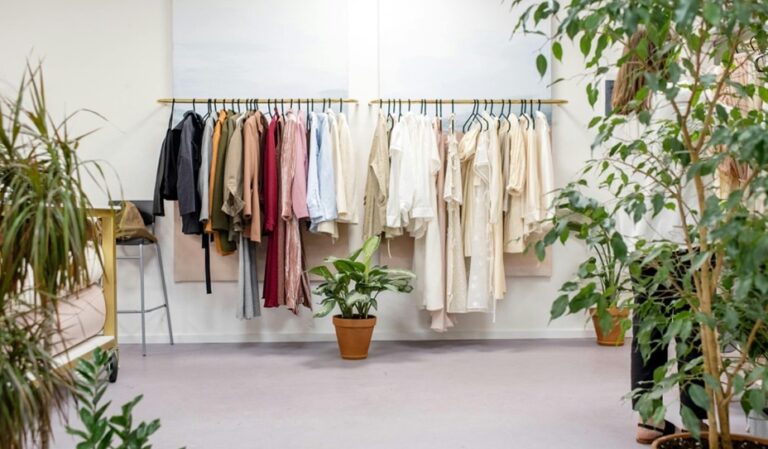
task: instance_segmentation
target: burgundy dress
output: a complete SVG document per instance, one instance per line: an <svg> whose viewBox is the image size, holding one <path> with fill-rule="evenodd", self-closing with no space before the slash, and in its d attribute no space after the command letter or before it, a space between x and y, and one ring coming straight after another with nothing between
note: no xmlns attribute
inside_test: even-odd
<svg viewBox="0 0 768 449"><path fill-rule="evenodd" d="M276 307L280 305L278 282L279 272L279 235L282 222L279 218L279 179L277 146L280 135L278 117L275 113L268 127L262 166L263 172L262 176L263 184L264 216L264 231L268 236L268 241L265 265L263 294L264 300L264 307Z"/></svg>

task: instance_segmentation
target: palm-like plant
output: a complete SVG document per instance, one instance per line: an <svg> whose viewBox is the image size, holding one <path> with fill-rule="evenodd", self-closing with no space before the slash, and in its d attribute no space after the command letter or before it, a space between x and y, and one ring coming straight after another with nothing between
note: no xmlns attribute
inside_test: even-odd
<svg viewBox="0 0 768 449"><path fill-rule="evenodd" d="M412 290L411 281L416 277L411 271L372 265L372 256L379 247L380 239L377 235L368 239L362 247L346 258L329 257L324 260L333 266L337 272L333 272L325 265L321 265L311 268L309 272L321 277L323 281L314 291L323 297L320 308L315 314L316 318L328 315L338 305L342 318L357 318L364 319L368 318L371 309L376 310L378 306L377 297L382 291L408 292Z"/></svg>
<svg viewBox="0 0 768 449"><path fill-rule="evenodd" d="M88 282L86 247L97 239L88 219L89 201L82 184L82 172L92 173L75 154L83 135L72 137L66 128L74 113L57 124L47 111L41 67L28 66L17 93L14 98L0 97L0 448L21 449L34 446L47 447L51 428L51 418L63 408L67 389L72 385L70 376L57 368L49 351L53 336L57 333L56 300L63 293L71 292ZM99 167L94 164L95 172L101 174Z"/></svg>

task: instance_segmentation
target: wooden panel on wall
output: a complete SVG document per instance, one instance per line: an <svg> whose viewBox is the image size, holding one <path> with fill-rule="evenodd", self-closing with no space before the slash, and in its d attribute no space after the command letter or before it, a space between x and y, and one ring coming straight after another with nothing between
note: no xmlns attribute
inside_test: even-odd
<svg viewBox="0 0 768 449"><path fill-rule="evenodd" d="M201 237L194 235L186 235L181 232L181 220L178 210L178 205L174 203L174 250L173 269L175 282L204 282L204 252L201 246ZM324 258L330 256L342 257L349 254L348 225L339 224L339 237L335 243L329 236L310 233L302 223L302 234L307 262L307 268L323 263ZM211 277L213 282L236 282L238 275L238 252L223 257L212 247L210 253ZM263 243L257 246L257 267L259 281L263 281L263 274L267 242L265 237Z"/></svg>

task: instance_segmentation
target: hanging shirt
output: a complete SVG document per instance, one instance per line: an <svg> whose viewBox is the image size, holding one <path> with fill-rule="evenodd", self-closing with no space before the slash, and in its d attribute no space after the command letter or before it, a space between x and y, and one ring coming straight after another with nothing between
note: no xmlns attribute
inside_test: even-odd
<svg viewBox="0 0 768 449"><path fill-rule="evenodd" d="M390 238L400 234L395 230L386 226L386 213L389 185L390 163L388 153L388 144L386 120L384 113L380 111L378 117L369 156L364 202L363 238L367 239L368 237L385 233L385 237Z"/></svg>
<svg viewBox="0 0 768 449"><path fill-rule="evenodd" d="M243 235L252 242L261 242L261 209L259 193L260 169L260 164L262 148L262 143L265 139L268 125L264 116L260 111L255 111L245 122L243 128L243 198L244 202L243 215L244 224L243 229Z"/></svg>
<svg viewBox="0 0 768 449"><path fill-rule="evenodd" d="M508 172L505 178L508 206L504 226L504 251L508 253L522 253L525 249L523 215L527 167L526 162L526 143L524 131L524 126L516 116L510 115L510 125L506 140L508 141Z"/></svg>
<svg viewBox="0 0 768 449"><path fill-rule="evenodd" d="M473 237L472 234L472 216L475 201L474 188L475 176L474 163L480 131L480 125L473 125L463 136L459 142L459 154L462 166L461 169L463 175L462 184L464 204L461 210L461 224L463 232L463 239L464 253L466 257L470 257Z"/></svg>
<svg viewBox="0 0 768 449"><path fill-rule="evenodd" d="M156 216L164 216L164 199L176 200L176 182L178 153L181 137L181 123L175 127L171 128L173 111L171 117L166 134L161 146L161 150L157 167L153 206L153 214Z"/></svg>
<svg viewBox="0 0 768 449"><path fill-rule="evenodd" d="M319 223L336 220L337 216L336 201L336 188L334 176L334 151L332 145L328 116L323 113L311 112L311 124L309 136L309 157L307 187L307 207L311 222L309 231L318 232Z"/></svg>
<svg viewBox="0 0 768 449"><path fill-rule="evenodd" d="M394 125L391 133L389 149L390 164L389 185L386 212L386 226L394 228L400 228L404 226L402 215L400 209L400 187L401 169L403 153L402 149L408 145L407 141L409 137L405 128L405 121L402 117Z"/></svg>
<svg viewBox="0 0 768 449"><path fill-rule="evenodd" d="M221 135L222 129L226 120L227 114L225 110L220 110L218 116L218 118L214 126L214 130L212 140L212 145L211 166L209 176L209 185L208 190L209 194L208 209L208 220L205 227L205 232L214 235L214 239L217 240L218 236L213 231L212 225L214 189L216 178L216 173L218 165L219 147L221 140Z"/></svg>
<svg viewBox="0 0 768 449"><path fill-rule="evenodd" d="M489 223L491 227L491 290L495 300L503 299L506 292L506 282L503 257L503 202L504 198L503 173L503 165L501 157L501 147L499 139L499 119L490 115L486 112L482 112L489 125L488 133L489 137L488 154L490 174L488 187L489 191Z"/></svg>
<svg viewBox="0 0 768 449"><path fill-rule="evenodd" d="M340 136L337 116L332 110L328 109L326 115L329 137L329 147L332 157L334 188L334 199L337 218L331 219L326 219L317 223L314 228L316 232L330 235L335 240L338 236L338 230L337 221L339 213L339 205L346 207L346 191L343 187L343 182L339 178L343 173L343 166L339 157L341 155L340 142ZM324 188L322 192L328 192Z"/></svg>
<svg viewBox="0 0 768 449"><path fill-rule="evenodd" d="M180 123L181 131L178 151L176 183L176 191L182 223L182 233L200 235L203 229L199 221L199 215L201 200L197 190L197 176L201 161L201 144L203 128L202 118L192 111L188 111Z"/></svg>
<svg viewBox="0 0 768 449"><path fill-rule="evenodd" d="M356 200L357 195L356 188L356 175L355 152L353 147L351 135L348 123L345 114L340 112L337 116L338 128L338 145L336 153L338 159L334 165L337 196L337 202L338 222L357 224Z"/></svg>
<svg viewBox="0 0 768 449"><path fill-rule="evenodd" d="M524 234L526 238L539 231L539 223L544 217L541 207L542 195L542 187L540 171L539 152L537 142L536 133L531 118L524 115L521 118L520 124L523 128L523 133L526 144L526 156L527 164L525 196L523 220L524 220Z"/></svg>
<svg viewBox="0 0 768 449"><path fill-rule="evenodd" d="M553 203L555 195L554 168L551 144L551 135L549 126L546 115L540 111L535 112L536 128L536 137L539 159L539 172L541 179L541 192L540 213L543 220L549 220L554 217L554 212ZM540 225L539 232L547 232L551 227L551 223L547 222Z"/></svg>
<svg viewBox="0 0 768 449"><path fill-rule="evenodd" d="M231 254L236 248L236 242L230 241L229 237L230 227L230 219L222 208L224 200L225 188L225 169L229 144L236 127L237 115L233 112L229 112L226 119L223 123L218 149L216 168L213 186L212 207L211 219L213 231L218 234L215 241L217 250L223 255Z"/></svg>
<svg viewBox="0 0 768 449"><path fill-rule="evenodd" d="M197 186L201 201L199 221L204 224L209 220L209 181L211 165L213 133L216 121L213 114L209 114L207 118L205 119L201 145L201 162L198 174L198 184Z"/></svg>
<svg viewBox="0 0 768 449"><path fill-rule="evenodd" d="M228 239L233 242L237 242L242 231L242 221L241 212L244 208L243 191L243 124L245 120L249 115L245 114L238 117L235 123L235 127L231 136L227 151L224 173L224 197L222 205L222 211L229 216Z"/></svg>
<svg viewBox="0 0 768 449"><path fill-rule="evenodd" d="M281 217L286 223L284 275L285 283L285 305L296 314L299 303L311 308L304 284L306 280L306 274L303 268L304 264L302 259L303 255L299 225L299 219L307 217L305 187L302 180L306 179L306 148L305 133L302 118L298 118L294 112L289 111L286 115L280 159L281 175L280 183L281 189Z"/></svg>

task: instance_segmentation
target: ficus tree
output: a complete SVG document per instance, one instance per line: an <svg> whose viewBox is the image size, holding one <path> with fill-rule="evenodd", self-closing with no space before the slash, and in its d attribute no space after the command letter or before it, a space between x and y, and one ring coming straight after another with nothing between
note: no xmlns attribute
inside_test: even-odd
<svg viewBox="0 0 768 449"><path fill-rule="evenodd" d="M573 0L569 2L511 0L512 6L520 8L521 16L515 31L545 33L554 59L562 59L565 41L571 41L583 56L587 98L594 109L604 79L619 72L625 78L612 98L620 100L611 112L596 115L588 124L596 133L591 157L577 179L559 192L555 206L562 210L553 220L551 231L537 244L540 254L546 246L587 235L591 226L612 226L610 243L635 280L634 288L652 298L632 311L642 323L635 336L643 356L677 338L683 337L668 365L657 371L653 385L632 394L639 395L639 412L644 419L664 418L663 393L678 385L688 389L694 403L707 411L709 449L733 447L728 403L739 394L746 412L765 410L768 376L765 359L768 339L768 234L765 208L768 185L768 116L761 103L768 100L765 50L768 46L768 2L748 0ZM553 317L584 310L605 300L590 281L565 285L552 310ZM676 214L680 239L633 237L625 229L665 214ZM577 222L575 214L595 199L597 190L608 217L598 222ZM687 428L698 438L700 425L691 409L683 406L682 417ZM690 354L694 347L702 349L702 355L687 361L677 373L670 367ZM674 301L653 300L654 294L664 288L676 292ZM540 73L547 72L547 58L541 53L535 61ZM726 347L737 347L737 357L723 357ZM653 268L654 276L641 276L646 268ZM620 226L623 219L629 220L629 227ZM551 23L553 30L540 30ZM615 49L625 49L618 57Z"/></svg>

